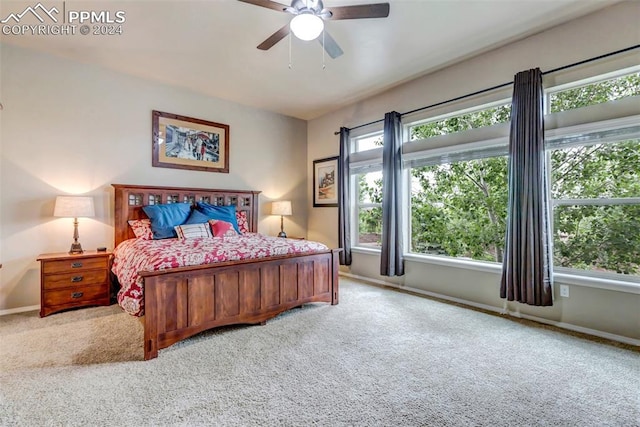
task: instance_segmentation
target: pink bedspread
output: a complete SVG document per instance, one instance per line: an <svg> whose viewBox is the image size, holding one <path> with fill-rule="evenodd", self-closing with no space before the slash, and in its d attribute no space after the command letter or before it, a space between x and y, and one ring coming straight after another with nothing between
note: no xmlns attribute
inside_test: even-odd
<svg viewBox="0 0 640 427"><path fill-rule="evenodd" d="M112 271L118 278L121 288L118 294L118 303L128 313L135 316L142 316L144 312L143 281L137 272L206 264L220 262L263 258L277 255L298 254L319 251L327 251L328 247L318 242L270 237L253 233L247 233L239 236L189 239L185 240L172 239L156 240L130 239L119 244L114 251Z"/></svg>

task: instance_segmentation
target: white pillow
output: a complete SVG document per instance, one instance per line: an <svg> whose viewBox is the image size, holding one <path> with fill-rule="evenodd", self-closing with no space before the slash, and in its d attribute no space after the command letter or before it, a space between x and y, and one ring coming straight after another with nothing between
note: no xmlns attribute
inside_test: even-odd
<svg viewBox="0 0 640 427"><path fill-rule="evenodd" d="M176 232L179 239L206 238L213 238L210 227L208 223L201 224L187 224L176 226L174 228Z"/></svg>

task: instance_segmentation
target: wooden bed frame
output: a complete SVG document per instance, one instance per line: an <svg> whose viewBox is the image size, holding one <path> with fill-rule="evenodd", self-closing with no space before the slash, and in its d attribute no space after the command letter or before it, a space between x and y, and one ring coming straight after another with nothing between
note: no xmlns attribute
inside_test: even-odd
<svg viewBox="0 0 640 427"><path fill-rule="evenodd" d="M307 254L271 257L255 260L247 260L142 272L144 280L144 359L148 360L157 357L159 350L208 329L231 324L262 324L286 310L311 302L329 302L333 305L338 304L338 249ZM115 189L115 245L134 236L127 220L146 218L141 206L151 204L183 202L192 203L200 201L220 205L235 205L236 209L246 211L250 231L257 231L258 201L259 191L226 190L111 184Z"/></svg>

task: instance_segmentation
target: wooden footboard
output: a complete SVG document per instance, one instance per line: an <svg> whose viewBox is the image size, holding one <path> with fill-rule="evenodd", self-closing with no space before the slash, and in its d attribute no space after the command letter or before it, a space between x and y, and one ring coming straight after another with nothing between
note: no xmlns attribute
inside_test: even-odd
<svg viewBox="0 0 640 427"><path fill-rule="evenodd" d="M234 262L140 273L144 280L145 311L144 320L144 359L148 360L157 357L159 350L205 330L225 325L262 323L291 308L312 302L329 302L333 305L338 304L338 248L327 252Z"/></svg>

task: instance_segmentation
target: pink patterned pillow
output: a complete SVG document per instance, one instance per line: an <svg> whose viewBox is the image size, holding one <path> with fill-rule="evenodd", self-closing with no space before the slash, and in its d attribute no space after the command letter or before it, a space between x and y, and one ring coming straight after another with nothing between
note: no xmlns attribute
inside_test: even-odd
<svg viewBox="0 0 640 427"><path fill-rule="evenodd" d="M244 234L250 232L249 228L247 216L247 212L245 211L236 211L236 218L238 225L239 230L241 234Z"/></svg>
<svg viewBox="0 0 640 427"><path fill-rule="evenodd" d="M209 223L213 232L214 237L233 236L239 234L235 230L232 224L228 222L219 220L215 220L211 219L213 220L209 220Z"/></svg>
<svg viewBox="0 0 640 427"><path fill-rule="evenodd" d="M139 220L129 220L128 223L132 229L136 237L145 240L152 240L153 236L151 226L151 221L148 219L141 219Z"/></svg>

